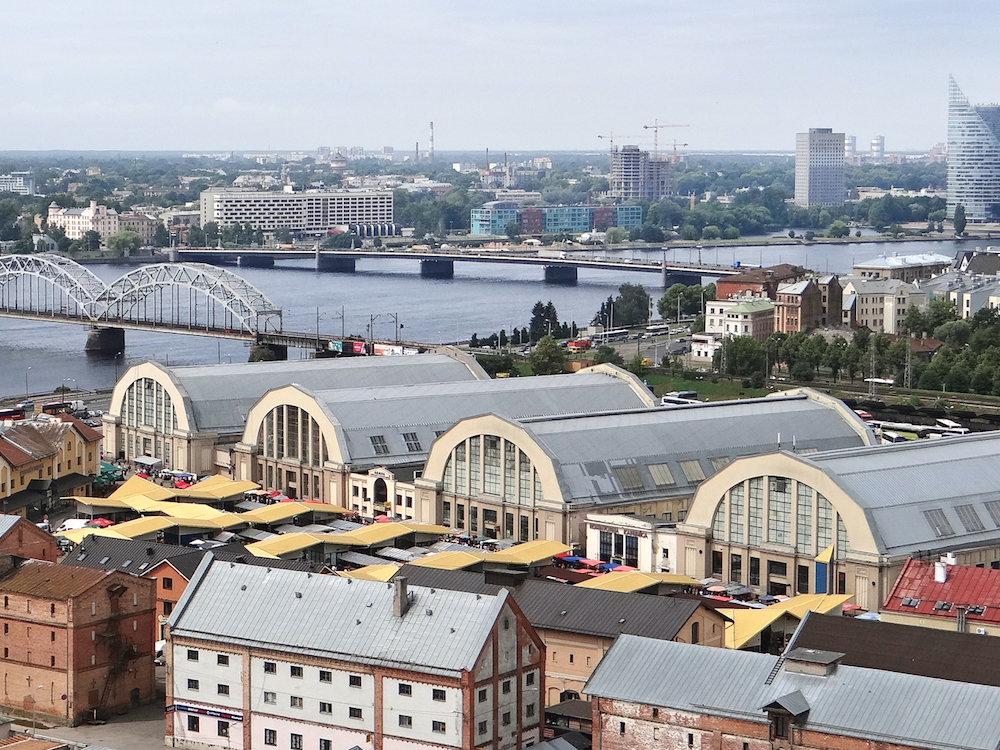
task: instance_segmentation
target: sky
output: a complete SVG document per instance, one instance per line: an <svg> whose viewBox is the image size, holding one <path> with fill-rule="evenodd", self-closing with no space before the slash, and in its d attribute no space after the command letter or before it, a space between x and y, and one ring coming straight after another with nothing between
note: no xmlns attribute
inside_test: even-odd
<svg viewBox="0 0 1000 750"><path fill-rule="evenodd" d="M4 63L0 68L0 150L309 150L324 146L427 148L429 121L435 122L435 150L603 150L609 142L597 136L614 134L614 141L652 147L654 122L689 126L659 129L660 150L672 149L675 138L691 151L792 151L795 133L819 126L856 136L861 151L875 135L885 135L886 151L923 151L946 139L947 80L951 73L972 103L1000 101L1000 3L983 0L687 0L505 0L496 4L459 0L195 0L36 0L4 3Z"/></svg>

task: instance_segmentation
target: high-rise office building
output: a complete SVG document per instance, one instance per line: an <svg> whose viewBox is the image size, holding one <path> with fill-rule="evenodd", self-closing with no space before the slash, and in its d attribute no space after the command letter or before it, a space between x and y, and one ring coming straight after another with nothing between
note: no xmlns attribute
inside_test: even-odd
<svg viewBox="0 0 1000 750"><path fill-rule="evenodd" d="M808 207L815 204L829 206L843 204L845 196L844 168L845 158L845 133L835 133L829 128L812 128L806 133L797 133L796 139L795 182L795 204L802 207Z"/></svg>
<svg viewBox="0 0 1000 750"><path fill-rule="evenodd" d="M953 78L949 78L949 106L947 160L947 216L953 217L956 204L964 207L967 220L971 222L1000 221L1000 105L971 105Z"/></svg>
<svg viewBox="0 0 1000 750"><path fill-rule="evenodd" d="M883 135L873 137L870 146L870 153L872 161L877 164L882 163L885 158L885 140Z"/></svg>
<svg viewBox="0 0 1000 750"><path fill-rule="evenodd" d="M611 150L610 169L610 197L624 200L631 199L639 199L655 201L672 193L671 164L665 159L651 156L649 152L640 150L637 145L627 145Z"/></svg>

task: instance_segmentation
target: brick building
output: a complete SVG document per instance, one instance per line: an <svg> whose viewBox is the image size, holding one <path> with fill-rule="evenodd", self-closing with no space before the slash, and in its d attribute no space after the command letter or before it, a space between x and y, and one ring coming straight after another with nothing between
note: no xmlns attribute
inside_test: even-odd
<svg viewBox="0 0 1000 750"><path fill-rule="evenodd" d="M208 555L171 618L167 638L166 745L191 748L266 747L319 750L413 750L421 748L453 748L495 750L526 747L541 741L544 645L506 590L494 596L409 586L404 578L387 583L221 562Z"/></svg>
<svg viewBox="0 0 1000 750"><path fill-rule="evenodd" d="M6 712L31 712L33 707L40 718L73 725L92 715L151 701L155 694L153 629L154 609L153 583L121 572L74 568L37 560L21 561L6 556L0 560L5 570L0 583L4 683L1 704Z"/></svg>
<svg viewBox="0 0 1000 750"><path fill-rule="evenodd" d="M57 542L54 536L22 518L18 516L0 515L0 555L11 555L23 558L43 560L54 562L57 556Z"/></svg>
<svg viewBox="0 0 1000 750"><path fill-rule="evenodd" d="M778 286L774 319L774 330L790 335L796 333L809 331L819 327L823 318L822 311L823 307L822 294L818 285L808 279L791 284Z"/></svg>
<svg viewBox="0 0 1000 750"><path fill-rule="evenodd" d="M725 649L705 649L683 644L624 635L618 639L587 684L593 707L594 750L645 750L649 748L690 748L701 750L879 749L994 750L1000 733L1000 688L877 669L841 665L842 653L796 648L780 656Z"/></svg>
<svg viewBox="0 0 1000 750"><path fill-rule="evenodd" d="M782 264L764 268L752 268L738 274L721 278L716 283L716 299L725 300L735 296L765 296L774 301L777 297L777 292L779 284L790 284L806 278L807 271L804 267L788 264Z"/></svg>

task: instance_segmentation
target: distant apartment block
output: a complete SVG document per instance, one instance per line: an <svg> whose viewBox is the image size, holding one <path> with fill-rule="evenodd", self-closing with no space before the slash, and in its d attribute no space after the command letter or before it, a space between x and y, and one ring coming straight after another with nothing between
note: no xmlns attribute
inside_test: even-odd
<svg viewBox="0 0 1000 750"><path fill-rule="evenodd" d="M152 243L156 229L161 223L159 220L143 214L121 214L119 217L119 229L128 229L137 233L142 239L144 245L148 245Z"/></svg>
<svg viewBox="0 0 1000 750"><path fill-rule="evenodd" d="M87 231L96 231L100 236L103 243L108 237L118 231L120 227L119 216L115 209L91 201L89 206L85 208L62 208L54 202L49 205L47 219L49 226L61 227L69 239L74 240L82 238Z"/></svg>
<svg viewBox="0 0 1000 750"><path fill-rule="evenodd" d="M201 192L200 223L216 222L220 226L228 226L236 223L247 224L266 232L284 228L299 232L321 234L337 228L356 226L365 234L389 234L393 221L393 193L389 190L359 191L258 192L217 188Z"/></svg>
<svg viewBox="0 0 1000 750"><path fill-rule="evenodd" d="M960 204L964 207L967 220L971 222L1000 221L1000 105L971 105L954 80L949 78L949 91L947 163L947 215L952 218L956 206Z"/></svg>
<svg viewBox="0 0 1000 750"><path fill-rule="evenodd" d="M845 133L835 133L829 128L812 128L806 133L797 133L796 138L795 183L795 205L806 208L812 205L832 206L843 204L845 197L844 167L845 163Z"/></svg>
<svg viewBox="0 0 1000 750"><path fill-rule="evenodd" d="M10 192L22 195L35 195L35 182L34 177L29 171L16 171L4 175L0 175L0 193L6 192Z"/></svg>
<svg viewBox="0 0 1000 750"><path fill-rule="evenodd" d="M612 149L610 155L610 196L620 200L637 199L657 201L673 192L670 162L665 159L656 158L634 145L626 145L618 149Z"/></svg>
<svg viewBox="0 0 1000 750"><path fill-rule="evenodd" d="M947 272L954 262L954 258L936 253L921 253L923 254L883 256L872 260L855 263L854 268L854 275L866 278L887 278L896 279L910 283L920 280L929 279L937 275Z"/></svg>
<svg viewBox="0 0 1000 750"><path fill-rule="evenodd" d="M630 229L642 226L642 207L638 205L611 206L603 205L567 205L519 208L517 203L512 201L492 201L484 204L482 208L472 210L470 218L470 234L479 236L504 235L509 222L518 224L522 234L537 234L544 233L602 231L612 226Z"/></svg>

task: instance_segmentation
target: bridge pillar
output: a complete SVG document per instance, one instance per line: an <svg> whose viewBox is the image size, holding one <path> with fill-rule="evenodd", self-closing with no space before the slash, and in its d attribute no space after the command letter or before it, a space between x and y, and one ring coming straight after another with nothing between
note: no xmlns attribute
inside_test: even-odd
<svg viewBox="0 0 1000 750"><path fill-rule="evenodd" d="M700 273L695 272L682 271L663 269L663 284L664 288L668 288L673 285L678 283L687 286L692 286L701 284L702 277Z"/></svg>
<svg viewBox="0 0 1000 750"><path fill-rule="evenodd" d="M422 277L431 278L453 278L454 274L454 262L450 260L420 260L420 272Z"/></svg>
<svg viewBox="0 0 1000 750"><path fill-rule="evenodd" d="M316 270L347 273L354 273L356 258L337 256L322 255L317 252L316 257Z"/></svg>
<svg viewBox="0 0 1000 750"><path fill-rule="evenodd" d="M253 362L258 361L287 360L288 356L288 351L287 346L276 344L271 344L253 343L250 348L249 362Z"/></svg>
<svg viewBox="0 0 1000 750"><path fill-rule="evenodd" d="M571 285L576 285L578 278L578 273L577 268L573 266L548 265L544 267L544 276L545 282L549 283Z"/></svg>
<svg viewBox="0 0 1000 750"><path fill-rule="evenodd" d="M89 330L86 344L85 345L85 351L90 352L102 352L116 354L124 351L125 345L125 341L124 330L120 328L108 327L96 327Z"/></svg>
<svg viewBox="0 0 1000 750"><path fill-rule="evenodd" d="M245 256L241 255L237 257L237 266L251 268L273 268L275 263L274 257L253 255Z"/></svg>

